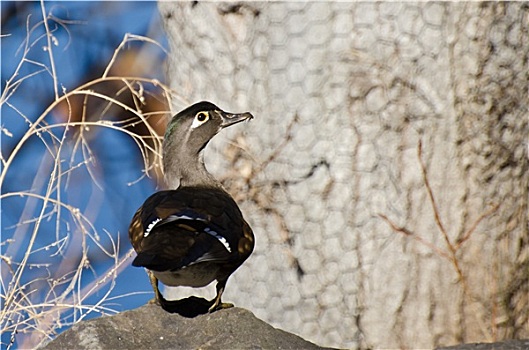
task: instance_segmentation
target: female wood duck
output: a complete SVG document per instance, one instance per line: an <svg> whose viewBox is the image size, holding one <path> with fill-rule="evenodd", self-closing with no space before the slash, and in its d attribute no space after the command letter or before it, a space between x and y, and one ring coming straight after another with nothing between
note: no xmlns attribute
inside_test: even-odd
<svg viewBox="0 0 529 350"><path fill-rule="evenodd" d="M220 301L229 276L252 254L254 246L254 236L252 231L232 197L225 191L220 183L206 170L203 160L203 151L209 141L222 129L240 122L254 118L250 113L233 114L225 112L210 102L199 102L185 109L172 118L165 133L163 145L163 161L165 183L172 189L153 193L136 212L129 227L129 238L137 254L132 265L146 267L155 295L155 301L164 308L168 301L164 299L158 288L158 280L169 286L180 286L203 287L217 279L216 296L210 303L209 312L234 306Z"/></svg>

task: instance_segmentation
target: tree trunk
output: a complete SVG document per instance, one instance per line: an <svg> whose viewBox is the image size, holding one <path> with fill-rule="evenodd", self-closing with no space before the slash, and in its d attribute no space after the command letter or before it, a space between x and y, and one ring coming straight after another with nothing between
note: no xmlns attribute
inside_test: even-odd
<svg viewBox="0 0 529 350"><path fill-rule="evenodd" d="M250 124L229 131L230 143L221 138L208 147L206 163L239 202L257 237L256 252L228 283L225 298L251 310L260 318L323 346L355 348L426 348L457 343L529 337L528 149L529 7L527 3L255 3L158 3L171 47L168 62L169 81L176 94L174 111L198 100L210 100L229 112L251 111L256 117Z"/></svg>

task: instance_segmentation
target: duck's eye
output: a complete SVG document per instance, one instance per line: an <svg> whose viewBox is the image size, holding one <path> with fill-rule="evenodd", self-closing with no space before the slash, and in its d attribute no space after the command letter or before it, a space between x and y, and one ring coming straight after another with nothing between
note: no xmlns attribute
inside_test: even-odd
<svg viewBox="0 0 529 350"><path fill-rule="evenodd" d="M195 128L201 125L209 120L209 113L207 112L201 112L197 113L194 120L192 124L192 128Z"/></svg>
<svg viewBox="0 0 529 350"><path fill-rule="evenodd" d="M203 122L207 120L208 118L208 116L207 112L199 112L196 117L199 122Z"/></svg>

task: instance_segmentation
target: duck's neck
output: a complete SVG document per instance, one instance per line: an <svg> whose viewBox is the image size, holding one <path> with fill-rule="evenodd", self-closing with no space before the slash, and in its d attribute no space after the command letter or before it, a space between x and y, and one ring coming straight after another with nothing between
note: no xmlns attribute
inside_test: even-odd
<svg viewBox="0 0 529 350"><path fill-rule="evenodd" d="M180 187L221 187L220 183L206 170L203 159L203 150L198 153L190 153L185 149L169 150L164 147L164 155L163 160L165 184L171 189L176 189Z"/></svg>

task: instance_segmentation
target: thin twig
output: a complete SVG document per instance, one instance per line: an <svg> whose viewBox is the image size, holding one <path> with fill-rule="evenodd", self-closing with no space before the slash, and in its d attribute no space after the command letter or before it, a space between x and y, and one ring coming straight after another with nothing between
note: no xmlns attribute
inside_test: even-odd
<svg viewBox="0 0 529 350"><path fill-rule="evenodd" d="M102 76L102 78L108 77L109 72L116 60L119 53L124 47L128 42L137 41L141 41L150 43L160 48L163 52L167 53L167 52L160 43L150 38L144 36L126 33L123 39L119 45L115 50L113 55Z"/></svg>
<svg viewBox="0 0 529 350"><path fill-rule="evenodd" d="M47 43L46 47L48 54L50 62L51 71L51 75L53 82L53 86L54 90L55 100L59 99L58 83L55 65L53 54L52 41L52 34L49 28L48 23L48 17L46 13L45 4L44 0L41 0L41 8L43 19L43 23L45 27Z"/></svg>
<svg viewBox="0 0 529 350"><path fill-rule="evenodd" d="M288 125L285 132L285 136L281 142L263 162L255 169L254 173L259 173L263 171L269 164L275 160L284 148L292 139L292 130L294 126L299 122L299 118L296 112Z"/></svg>
<svg viewBox="0 0 529 350"><path fill-rule="evenodd" d="M466 232L463 236L463 237L458 240L455 246L455 249L458 250L462 245L464 243L470 238L472 234L477 228L481 221L487 217L495 213L499 208L501 204L495 204L492 208L487 211L479 216L473 224Z"/></svg>
<svg viewBox="0 0 529 350"><path fill-rule="evenodd" d="M452 260L451 256L431 242L428 241L417 235L411 231L403 227L399 226L392 221L385 215L379 213L378 216L388 223L389 226L396 232L403 234L404 236L413 238L416 241L426 246L433 251L438 255L450 261Z"/></svg>
<svg viewBox="0 0 529 350"><path fill-rule="evenodd" d="M423 141L419 140L418 145L418 157L422 172L424 185L425 185L432 207L435 221L444 239L448 249L450 253L450 260L458 276L459 281L462 283L463 289L466 295L468 291L466 280L461 268L456 254L457 250L453 243L452 243L450 239L447 231L444 226L440 217L439 211L429 180L426 165L422 157L422 142Z"/></svg>
<svg viewBox="0 0 529 350"><path fill-rule="evenodd" d="M421 168L423 179L424 184L426 188L433 211L435 221L440 230L447 245L451 252L455 252L455 249L444 226L440 217L439 211L429 180L426 166L422 157L422 142L423 141L419 140L418 145L418 157Z"/></svg>

